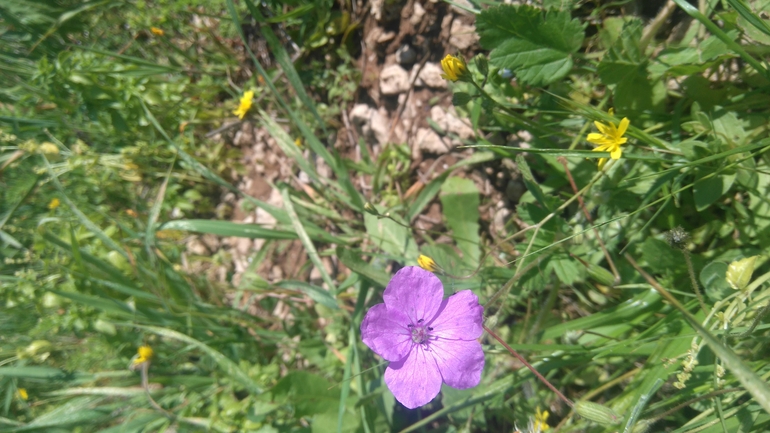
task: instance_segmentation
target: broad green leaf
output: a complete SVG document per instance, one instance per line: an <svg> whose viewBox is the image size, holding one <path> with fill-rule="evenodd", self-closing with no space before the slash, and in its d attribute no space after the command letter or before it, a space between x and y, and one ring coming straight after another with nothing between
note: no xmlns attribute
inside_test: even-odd
<svg viewBox="0 0 770 433"><path fill-rule="evenodd" d="M478 151L473 153L470 157L461 160L444 171L443 173L432 180L423 188L414 201L409 207L407 214L408 220L411 221L431 202L440 189L444 182L455 169L469 165L491 161L498 157L494 152Z"/></svg>
<svg viewBox="0 0 770 433"><path fill-rule="evenodd" d="M311 284L299 281L290 281L282 281L276 284L276 286L299 291L307 295L316 302L332 309L340 309L335 299L329 292L321 287L315 286Z"/></svg>
<svg viewBox="0 0 770 433"><path fill-rule="evenodd" d="M651 81L647 69L648 61L640 46L642 35L643 25L640 20L631 20L624 24L621 34L599 64L597 71L604 84L616 85L614 93L614 104L617 110L621 112L650 110L655 106L659 106L665 97L665 89L662 96L656 86L660 80Z"/></svg>
<svg viewBox="0 0 770 433"><path fill-rule="evenodd" d="M336 410L339 403L339 390L324 378L305 371L296 371L290 373L281 379L270 391L274 399L286 402L294 406L295 416L299 417L310 416L327 412L334 412L336 422Z"/></svg>
<svg viewBox="0 0 770 433"><path fill-rule="evenodd" d="M441 201L444 215L447 221L447 226L451 231L463 256L466 266L476 267L480 261L479 213L478 209L480 201L479 192L472 180L456 177L452 177L447 180L442 187Z"/></svg>
<svg viewBox="0 0 770 433"><path fill-rule="evenodd" d="M701 270L699 277L700 283L704 286L704 291L708 298L714 302L720 301L730 294L732 291L726 279L726 273L728 266L726 263L714 261L708 264Z"/></svg>
<svg viewBox="0 0 770 433"><path fill-rule="evenodd" d="M374 244L383 251L397 257L416 259L418 254L416 244L409 230L403 222L400 224L388 218L379 217L366 213L364 216L364 221L367 233ZM377 211L381 214L386 213L386 208L378 205L376 205ZM397 215L392 218L398 218Z"/></svg>
<svg viewBox="0 0 770 433"><path fill-rule="evenodd" d="M572 20L568 11L547 11L528 5L517 6L501 5L484 10L478 15L476 23L482 47L490 51L490 61L492 65L514 71L519 81L529 85L546 85L561 79L570 71L573 65L572 54L576 53L583 43L584 35L584 27L577 18Z"/></svg>
<svg viewBox="0 0 770 433"><path fill-rule="evenodd" d="M719 199L729 191L735 179L735 174L729 175L713 176L697 180L693 187L693 195L696 207L699 212L704 210Z"/></svg>
<svg viewBox="0 0 770 433"><path fill-rule="evenodd" d="M390 280L390 275L384 270L365 262L358 253L345 247L338 247L336 251L338 257L343 264L354 272L372 281L382 287L385 288Z"/></svg>

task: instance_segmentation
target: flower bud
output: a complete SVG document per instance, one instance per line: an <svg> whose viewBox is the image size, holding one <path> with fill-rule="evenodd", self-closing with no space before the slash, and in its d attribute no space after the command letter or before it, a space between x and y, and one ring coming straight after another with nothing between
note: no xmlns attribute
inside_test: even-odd
<svg viewBox="0 0 770 433"><path fill-rule="evenodd" d="M437 265L433 259L425 255L421 254L417 260L419 266L423 269L427 271L435 273L440 271L441 267Z"/></svg>
<svg viewBox="0 0 770 433"><path fill-rule="evenodd" d="M364 211L365 211L370 214L375 216L379 216L380 215L376 208L369 202L364 203Z"/></svg>
<svg viewBox="0 0 770 433"><path fill-rule="evenodd" d="M587 267L587 271L591 278L603 285L611 287L615 285L615 278L611 272L600 266L592 263L589 263Z"/></svg>
<svg viewBox="0 0 770 433"><path fill-rule="evenodd" d="M586 401L577 401L574 408L577 413L584 418L602 425L616 425L620 422L621 417L611 409L600 404Z"/></svg>
<svg viewBox="0 0 770 433"><path fill-rule="evenodd" d="M753 257L746 258L730 263L726 272L726 280L734 290L742 290L746 288L750 282L754 269L757 256L751 256Z"/></svg>
<svg viewBox="0 0 770 433"><path fill-rule="evenodd" d="M472 78L467 68L467 65L464 60L460 57L453 56L448 54L441 61L441 65L444 73L441 77L454 82L459 81L471 81Z"/></svg>

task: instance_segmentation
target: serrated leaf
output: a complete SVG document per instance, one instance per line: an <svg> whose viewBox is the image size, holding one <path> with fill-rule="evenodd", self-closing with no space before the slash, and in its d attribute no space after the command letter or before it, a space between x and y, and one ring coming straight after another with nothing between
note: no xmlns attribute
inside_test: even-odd
<svg viewBox="0 0 770 433"><path fill-rule="evenodd" d="M457 92L453 94L452 100L452 104L455 106L463 106L467 104L471 99L471 97L468 93L462 92Z"/></svg>
<svg viewBox="0 0 770 433"><path fill-rule="evenodd" d="M584 26L576 19L572 19L568 11L547 11L527 5L518 6L508 5L501 5L481 11L477 19L477 27L480 37L480 43L483 48L490 50L490 63L497 67L510 69L515 72L519 82L531 85L546 85L562 78L571 70L573 63L571 55L581 47L584 37Z"/></svg>
<svg viewBox="0 0 770 433"><path fill-rule="evenodd" d="M474 267L478 264L480 258L479 217L478 207L480 202L479 192L472 180L456 177L451 177L442 186L441 202L448 226L451 230L459 248L462 252L467 265Z"/></svg>

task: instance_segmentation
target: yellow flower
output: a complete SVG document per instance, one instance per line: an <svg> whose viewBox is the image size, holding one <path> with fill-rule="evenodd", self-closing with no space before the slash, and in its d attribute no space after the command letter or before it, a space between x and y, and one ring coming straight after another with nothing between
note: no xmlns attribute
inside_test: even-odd
<svg viewBox="0 0 770 433"><path fill-rule="evenodd" d="M455 82L464 77L467 73L467 66L464 60L461 58L447 54L441 62L441 65L444 72L441 76L446 79Z"/></svg>
<svg viewBox="0 0 770 433"><path fill-rule="evenodd" d="M621 145L627 143L627 138L622 137L628 128L630 123L629 119L624 117L617 126L613 123L606 124L596 121L594 122L600 133L590 133L587 137L587 141L598 146L592 151L610 152L611 158L616 160L620 158L622 153ZM601 170L608 159L606 158L599 158L598 169ZM610 109L608 114L613 115L614 110Z"/></svg>
<svg viewBox="0 0 770 433"><path fill-rule="evenodd" d="M60 201L58 198L54 198L49 202L48 207L48 209L53 210L60 206Z"/></svg>
<svg viewBox="0 0 770 433"><path fill-rule="evenodd" d="M151 27L150 29L151 33L157 36L162 36L164 35L164 31L162 29L155 27Z"/></svg>
<svg viewBox="0 0 770 433"><path fill-rule="evenodd" d="M303 144L303 141L301 137L299 137L295 139L294 143L296 146L301 148Z"/></svg>
<svg viewBox="0 0 770 433"><path fill-rule="evenodd" d="M154 355L154 353L151 347L147 345L144 345L139 347L137 351L137 355L132 362L132 365L138 365L150 361Z"/></svg>
<svg viewBox="0 0 770 433"><path fill-rule="evenodd" d="M240 100L239 107L232 112L240 118L238 119L243 119L246 114L250 109L252 105L252 101L254 96L254 91L246 91Z"/></svg>
<svg viewBox="0 0 770 433"><path fill-rule="evenodd" d="M433 259L425 255L421 254L417 260L419 266L423 269L427 271L436 273L441 271L441 266L437 265Z"/></svg>
<svg viewBox="0 0 770 433"><path fill-rule="evenodd" d="M28 393L26 389L24 388L18 388L18 397L25 401L28 400Z"/></svg>
<svg viewBox="0 0 770 433"><path fill-rule="evenodd" d="M546 431L549 427L546 422L549 415L548 411L543 411L541 412L539 407L537 407L535 414L534 431L541 432Z"/></svg>

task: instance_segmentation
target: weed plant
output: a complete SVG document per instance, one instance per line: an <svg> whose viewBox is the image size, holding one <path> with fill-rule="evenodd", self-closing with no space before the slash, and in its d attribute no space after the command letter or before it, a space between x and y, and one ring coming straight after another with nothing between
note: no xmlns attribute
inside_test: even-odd
<svg viewBox="0 0 770 433"><path fill-rule="evenodd" d="M358 159L344 158L330 144L360 78L354 65L364 14L358 2L309 1L47 2L8 0L0 10L0 432L280 431L351 432L415 431L710 432L764 432L770 427L770 371L767 324L770 228L769 83L770 7L766 1L722 0L648 2L658 8L648 16L633 11L634 2L543 1L521 6L470 1L482 52L473 58L451 55L442 62L457 111L477 133L462 146L470 155L430 179L416 179L409 169L410 149L396 142L374 155L362 139ZM447 296L470 288L484 306L484 368L480 385L463 391L444 386L434 401L412 411L398 404L382 379L387 364L361 342L360 324L399 267L416 265L420 263L440 276ZM273 206L234 187L239 152L206 136L213 129L227 135L239 101L247 92L239 116L267 130L304 182L277 183L284 206ZM184 238L193 232L265 240L241 280L219 283L187 270ZM492 231L478 209L490 201L463 172L484 167L505 170L527 188L498 231ZM255 272L271 251L298 240L309 260L300 277L271 282ZM236 194L249 209L260 209L276 219L275 227L230 223L218 203L224 192ZM441 203L444 231L420 231L413 222L433 203ZM555 394L513 355L520 353L562 396ZM221 252L203 261L228 261Z"/></svg>

